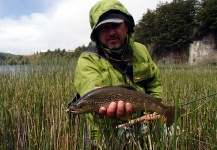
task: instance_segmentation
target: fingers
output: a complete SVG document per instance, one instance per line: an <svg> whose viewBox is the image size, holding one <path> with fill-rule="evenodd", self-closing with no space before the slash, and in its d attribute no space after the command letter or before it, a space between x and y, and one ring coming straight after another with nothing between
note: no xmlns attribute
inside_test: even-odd
<svg viewBox="0 0 217 150"><path fill-rule="evenodd" d="M99 112L99 114L104 115L106 114L106 108L104 107L100 107Z"/></svg>
<svg viewBox="0 0 217 150"><path fill-rule="evenodd" d="M130 103L126 103L125 106L127 115L128 114L132 114L133 113L133 109L131 104Z"/></svg>
<svg viewBox="0 0 217 150"><path fill-rule="evenodd" d="M111 102L107 110L106 115L107 118L111 118L116 114L117 104L115 102Z"/></svg>
<svg viewBox="0 0 217 150"><path fill-rule="evenodd" d="M123 116L125 111L125 103L122 101L118 101L116 115L116 117L119 118Z"/></svg>
<svg viewBox="0 0 217 150"><path fill-rule="evenodd" d="M95 89L94 90L101 88L102 87L97 86L93 88Z"/></svg>
<svg viewBox="0 0 217 150"><path fill-rule="evenodd" d="M99 110L99 114L105 115L108 118L116 117L119 118L128 114L131 114L133 112L132 105L130 103L126 103L126 105L124 101L118 101L117 103L115 102L111 102L108 107L107 110L105 107L101 107Z"/></svg>

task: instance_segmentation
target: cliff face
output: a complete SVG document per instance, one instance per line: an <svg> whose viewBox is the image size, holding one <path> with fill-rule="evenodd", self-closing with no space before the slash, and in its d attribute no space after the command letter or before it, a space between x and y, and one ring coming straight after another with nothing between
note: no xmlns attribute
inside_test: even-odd
<svg viewBox="0 0 217 150"><path fill-rule="evenodd" d="M216 48L217 46L215 42L215 39L213 35L210 35L203 38L201 39L203 40L194 41L191 45L190 43L189 50L189 57L188 61L191 65L200 64L208 63L209 64L217 64L217 52Z"/></svg>

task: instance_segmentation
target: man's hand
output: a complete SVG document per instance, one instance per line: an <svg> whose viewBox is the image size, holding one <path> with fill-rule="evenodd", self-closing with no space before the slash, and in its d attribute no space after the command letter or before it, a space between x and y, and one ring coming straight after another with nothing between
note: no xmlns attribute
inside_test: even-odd
<svg viewBox="0 0 217 150"><path fill-rule="evenodd" d="M108 108L106 109L105 107L101 107L99 110L99 114L104 115L108 118L110 118L114 117L119 118L123 116L131 114L133 112L132 105L129 103L124 103L126 102L119 100L121 101L116 102L118 103L114 102L111 102Z"/></svg>
<svg viewBox="0 0 217 150"><path fill-rule="evenodd" d="M111 102L108 108L106 109L105 107L101 107L98 112L99 114L104 115L108 118L110 118L114 117L119 118L126 115L132 114L133 111L132 106L130 103L126 103L123 101L119 100L116 104L116 102ZM94 89L97 89L102 87L94 87Z"/></svg>

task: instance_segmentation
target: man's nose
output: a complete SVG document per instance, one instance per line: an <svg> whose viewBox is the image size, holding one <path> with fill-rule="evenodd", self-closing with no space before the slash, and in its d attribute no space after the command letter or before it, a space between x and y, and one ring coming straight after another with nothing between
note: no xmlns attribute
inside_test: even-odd
<svg viewBox="0 0 217 150"><path fill-rule="evenodd" d="M116 35L116 30L114 28L110 27L108 31L109 35L111 36Z"/></svg>

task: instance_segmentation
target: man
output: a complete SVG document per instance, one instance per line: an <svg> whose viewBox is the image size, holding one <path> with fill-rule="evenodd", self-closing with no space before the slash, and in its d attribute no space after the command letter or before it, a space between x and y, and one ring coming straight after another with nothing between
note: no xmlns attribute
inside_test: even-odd
<svg viewBox="0 0 217 150"><path fill-rule="evenodd" d="M132 35L134 31L134 19L124 6L119 1L113 0L104 0L95 4L90 11L90 23L92 30L91 39L95 44L89 48L80 55L76 69L74 81L74 85L78 93L82 96L88 92L99 87L127 84L131 85L137 89L158 98L162 98L162 92L158 69L157 67L151 58L145 46L134 41ZM121 100L117 103L111 102L108 108L102 107L99 110L98 114L104 115L108 118L119 118L127 114L131 114L133 110L131 103L125 103ZM156 120L154 116L151 120Z"/></svg>

